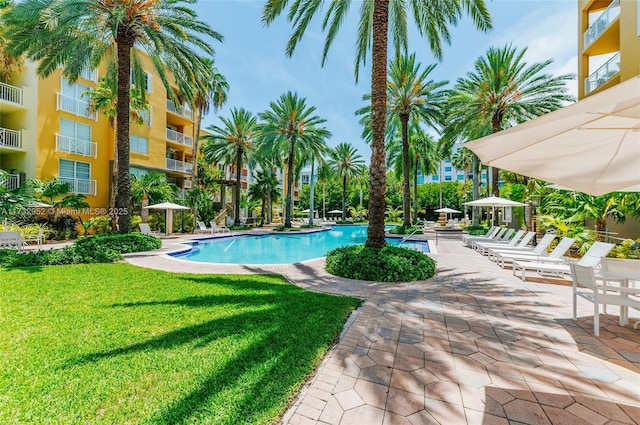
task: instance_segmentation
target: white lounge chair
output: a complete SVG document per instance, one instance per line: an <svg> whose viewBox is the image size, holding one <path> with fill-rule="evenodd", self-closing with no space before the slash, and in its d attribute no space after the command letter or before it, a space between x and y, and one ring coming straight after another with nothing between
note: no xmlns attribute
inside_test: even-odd
<svg viewBox="0 0 640 425"><path fill-rule="evenodd" d="M214 232L214 228L208 228L204 222L198 220L197 225L196 233L208 233L213 234Z"/></svg>
<svg viewBox="0 0 640 425"><path fill-rule="evenodd" d="M490 257L491 260L495 262L503 268L506 263L510 263L515 259L524 259L543 256L551 243L555 239L556 235L550 233L545 235L537 245L532 250L492 250Z"/></svg>
<svg viewBox="0 0 640 425"><path fill-rule="evenodd" d="M148 223L139 223L139 225L140 233L146 235L158 237L162 236L162 232L154 231L152 231Z"/></svg>
<svg viewBox="0 0 640 425"><path fill-rule="evenodd" d="M21 235L19 231L2 231L0 234L0 249L15 249L19 251L22 249L22 245L23 243Z"/></svg>
<svg viewBox="0 0 640 425"><path fill-rule="evenodd" d="M521 239L525 232L524 230L519 230L510 240L506 241L489 242L485 242L477 241L473 243L473 248L479 252L483 255L487 255L490 248L510 247L514 247Z"/></svg>
<svg viewBox="0 0 640 425"><path fill-rule="evenodd" d="M514 276L517 269L522 271L522 280L526 281L526 270L533 270L542 275L561 277L568 275L572 272L567 261L554 263L532 260L517 260L513 262ZM578 264L584 266L594 267L598 266L601 261L613 248L614 244L599 242L595 242L577 263ZM621 280L611 274L611 280Z"/></svg>
<svg viewBox="0 0 640 425"><path fill-rule="evenodd" d="M230 229L229 229L225 226L218 226L215 220L211 220L210 223L212 231L212 233L216 233L217 232L222 233L226 233L224 232L230 233Z"/></svg>
<svg viewBox="0 0 640 425"><path fill-rule="evenodd" d="M492 226L487 232L485 235L469 235L463 234L462 236L462 240L465 245L468 245L468 241L474 239L488 239L495 235L496 231L497 228L498 230L498 226ZM433 227L435 226L435 222L426 222L429 223L433 223Z"/></svg>
<svg viewBox="0 0 640 425"><path fill-rule="evenodd" d="M526 281L526 270L539 270L538 265L539 263L550 264L566 264L568 259L564 257L565 253L568 251L575 241L575 239L573 238L564 237L552 251L549 255L545 256L517 259L513 260L512 269L513 275L515 276L517 271L522 271L522 280Z"/></svg>
<svg viewBox="0 0 640 425"><path fill-rule="evenodd" d="M605 305L617 305L621 307L619 320L622 327L628 323L628 307L640 310L640 288L631 288L623 286L601 285L597 283L599 279L593 267L573 263L569 265L571 273L573 286L573 319L577 320L577 302L578 288L584 288L588 291L580 291L583 297L594 304L594 335L599 337L599 323L600 305Z"/></svg>
<svg viewBox="0 0 640 425"><path fill-rule="evenodd" d="M537 232L530 231L514 246L505 246L504 244L493 246L488 246L485 251L489 258L493 261L492 258L495 252L523 252L532 251L535 247L528 245L533 239Z"/></svg>
<svg viewBox="0 0 640 425"><path fill-rule="evenodd" d="M473 236L466 239L466 246L472 247L475 242L479 241L492 242L496 242L502 239L502 238L508 229L506 228L497 227L494 231L490 237L478 236L477 237Z"/></svg>

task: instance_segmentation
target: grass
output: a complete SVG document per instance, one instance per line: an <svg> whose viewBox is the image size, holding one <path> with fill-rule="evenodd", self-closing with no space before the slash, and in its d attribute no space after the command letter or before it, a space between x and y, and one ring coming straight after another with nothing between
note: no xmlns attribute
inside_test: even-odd
<svg viewBox="0 0 640 425"><path fill-rule="evenodd" d="M0 270L0 423L270 424L277 420L342 329L345 319L359 303L358 299L307 292L288 283L280 276L197 275L168 273L117 263Z"/></svg>

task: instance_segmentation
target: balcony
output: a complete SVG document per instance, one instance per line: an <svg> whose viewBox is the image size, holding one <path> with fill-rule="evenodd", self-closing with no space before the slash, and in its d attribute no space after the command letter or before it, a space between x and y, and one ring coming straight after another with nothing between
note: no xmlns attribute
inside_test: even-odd
<svg viewBox="0 0 640 425"><path fill-rule="evenodd" d="M193 164L191 163L181 161L170 158L166 158L166 169L172 171L188 174L192 173L193 168Z"/></svg>
<svg viewBox="0 0 640 425"><path fill-rule="evenodd" d="M6 147L20 149L22 148L21 143L21 133L18 131L8 129L0 127L0 147Z"/></svg>
<svg viewBox="0 0 640 425"><path fill-rule="evenodd" d="M620 53L617 53L604 64L588 77L585 80L585 95L589 94L604 84L620 71Z"/></svg>
<svg viewBox="0 0 640 425"><path fill-rule="evenodd" d="M191 189L193 187L192 180L183 179L183 189Z"/></svg>
<svg viewBox="0 0 640 425"><path fill-rule="evenodd" d="M184 106L177 107L174 102L169 99L167 99L167 110L175 114L188 119L192 121L193 119L193 113L188 107Z"/></svg>
<svg viewBox="0 0 640 425"><path fill-rule="evenodd" d="M61 110L80 116L92 119L96 119L96 113L90 110L89 103L83 100L74 98L57 93L57 110Z"/></svg>
<svg viewBox="0 0 640 425"><path fill-rule="evenodd" d="M95 142L73 138L56 134L56 151L70 153L88 157L97 158L97 143Z"/></svg>
<svg viewBox="0 0 640 425"><path fill-rule="evenodd" d="M620 0L613 0L611 3L603 12L589 27L584 34L584 49L587 49L611 24L620 14Z"/></svg>
<svg viewBox="0 0 640 425"><path fill-rule="evenodd" d="M0 185L4 187L8 190L14 190L20 187L20 175L18 174L9 174L4 178L0 179Z"/></svg>
<svg viewBox="0 0 640 425"><path fill-rule="evenodd" d="M185 135L185 134L176 131L172 129L166 128L166 139L172 142L184 145L184 146L193 147L193 138Z"/></svg>
<svg viewBox="0 0 640 425"><path fill-rule="evenodd" d="M0 82L0 100L1 100L21 105L23 104L22 95L22 89Z"/></svg>
<svg viewBox="0 0 640 425"><path fill-rule="evenodd" d="M84 179L70 178L57 176L56 178L61 182L69 184L69 191L77 194L94 195L94 197L97 193L97 184L96 180Z"/></svg>

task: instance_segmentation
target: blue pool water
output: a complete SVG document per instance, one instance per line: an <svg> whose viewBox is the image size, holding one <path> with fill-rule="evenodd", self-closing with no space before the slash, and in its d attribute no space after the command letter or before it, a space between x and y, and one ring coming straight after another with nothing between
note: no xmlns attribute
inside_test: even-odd
<svg viewBox="0 0 640 425"><path fill-rule="evenodd" d="M367 238L367 226L337 226L332 229L318 232L301 234L290 233L286 234L248 235L211 239L199 241L192 244L193 248L189 252L173 255L179 258L198 262L236 264L289 264L326 256L326 252L339 247L349 245L364 244ZM424 242L405 242L401 245L424 252L428 252L428 244ZM388 243L396 246L401 239L387 239Z"/></svg>

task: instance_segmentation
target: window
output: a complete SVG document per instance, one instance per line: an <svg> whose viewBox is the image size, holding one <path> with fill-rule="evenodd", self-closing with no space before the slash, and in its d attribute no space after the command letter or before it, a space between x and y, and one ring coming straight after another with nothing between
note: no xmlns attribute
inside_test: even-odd
<svg viewBox="0 0 640 425"><path fill-rule="evenodd" d="M59 180L70 185L70 192L84 194L95 194L95 182L90 179L91 175L90 163L60 159L59 162Z"/></svg>
<svg viewBox="0 0 640 425"><path fill-rule="evenodd" d="M450 166L446 166L444 169L445 172L450 172L452 171L452 167Z"/></svg>
<svg viewBox="0 0 640 425"><path fill-rule="evenodd" d="M78 100L83 100L88 101L89 95L83 94L90 90L89 86L78 83L71 84L66 78L62 78L61 90L62 94L67 97Z"/></svg>
<svg viewBox="0 0 640 425"><path fill-rule="evenodd" d="M452 176L445 176L445 181L452 181Z"/></svg>
<svg viewBox="0 0 640 425"><path fill-rule="evenodd" d="M438 181L438 176L434 175L432 177L432 181Z"/></svg>
<svg viewBox="0 0 640 425"><path fill-rule="evenodd" d="M62 118L60 120L60 130L58 140L58 148L60 151L74 153L86 156L94 156L92 151L93 143L91 142L92 134L92 126Z"/></svg>
<svg viewBox="0 0 640 425"><path fill-rule="evenodd" d="M130 167L130 176L134 176L139 179L141 179L144 175L148 173L148 170L140 168L134 167Z"/></svg>
<svg viewBox="0 0 640 425"><path fill-rule="evenodd" d="M142 154L148 154L148 139L143 137L134 135L130 135L130 151Z"/></svg>
<svg viewBox="0 0 640 425"><path fill-rule="evenodd" d="M457 176L457 180L464 180L464 175L462 174L458 174Z"/></svg>
<svg viewBox="0 0 640 425"><path fill-rule="evenodd" d="M87 64L81 71L79 76L82 78L92 81L97 82L98 78L97 77L97 70L93 69L91 69Z"/></svg>
<svg viewBox="0 0 640 425"><path fill-rule="evenodd" d="M95 113L89 109L89 97L86 93L91 90L89 86L78 83L71 84L66 78L62 78L61 83L61 93L58 94L58 100L57 109L61 110L89 118L95 118Z"/></svg>
<svg viewBox="0 0 640 425"><path fill-rule="evenodd" d="M144 88L146 93L151 93L152 91L151 76L152 75L144 71L145 77L146 75L145 82L145 86ZM133 70L130 73L130 83L135 86L135 80Z"/></svg>
<svg viewBox="0 0 640 425"><path fill-rule="evenodd" d="M487 174L486 173L482 173L481 176L482 179L486 179L487 178Z"/></svg>

